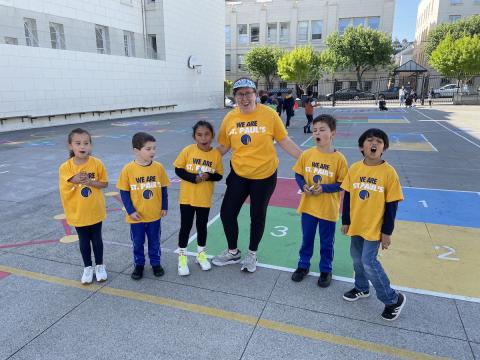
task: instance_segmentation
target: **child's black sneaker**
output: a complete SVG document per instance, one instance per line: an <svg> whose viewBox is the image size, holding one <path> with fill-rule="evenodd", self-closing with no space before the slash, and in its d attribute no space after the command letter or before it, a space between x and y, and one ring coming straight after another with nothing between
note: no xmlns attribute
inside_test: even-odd
<svg viewBox="0 0 480 360"><path fill-rule="evenodd" d="M331 282L332 276L333 275L329 272L321 272L320 276L317 283L319 287L325 288L329 286Z"/></svg>
<svg viewBox="0 0 480 360"><path fill-rule="evenodd" d="M390 305L386 305L384 310L382 314L381 315L383 319L388 321L392 321L398 318L406 302L406 297L403 293L398 293L398 300L396 304Z"/></svg>
<svg viewBox="0 0 480 360"><path fill-rule="evenodd" d="M159 277L163 276L164 274L164 270L162 266L160 265L156 266L152 266L154 276Z"/></svg>
<svg viewBox="0 0 480 360"><path fill-rule="evenodd" d="M354 288L349 291L344 293L343 298L345 300L353 302L361 298L365 298L370 296L370 292L368 290L366 291L361 291L355 288Z"/></svg>
<svg viewBox="0 0 480 360"><path fill-rule="evenodd" d="M305 276L309 273L309 269L299 268L298 267L292 275L291 278L294 282L298 282L302 281Z"/></svg>
<svg viewBox="0 0 480 360"><path fill-rule="evenodd" d="M131 278L135 280L138 280L142 278L143 277L143 273L144 267L139 265L136 265L131 275Z"/></svg>

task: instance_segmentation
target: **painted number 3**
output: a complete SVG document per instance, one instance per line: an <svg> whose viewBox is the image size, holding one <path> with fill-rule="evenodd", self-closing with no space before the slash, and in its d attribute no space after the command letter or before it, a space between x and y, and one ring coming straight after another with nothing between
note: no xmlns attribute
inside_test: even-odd
<svg viewBox="0 0 480 360"><path fill-rule="evenodd" d="M287 235L288 227L284 226L274 226L275 232L270 232L270 236L271 235L275 237L282 237Z"/></svg>

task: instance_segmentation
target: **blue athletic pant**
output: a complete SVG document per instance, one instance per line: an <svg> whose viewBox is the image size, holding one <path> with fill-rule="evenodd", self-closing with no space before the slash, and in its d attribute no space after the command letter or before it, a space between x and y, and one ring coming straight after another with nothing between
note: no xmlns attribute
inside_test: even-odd
<svg viewBox="0 0 480 360"><path fill-rule="evenodd" d="M103 252L102 229L102 222L100 222L95 224L86 226L79 227L75 227L79 238L79 244L80 250L85 267L92 266L92 261L91 257L92 247L93 251L96 265L100 265L103 264Z"/></svg>
<svg viewBox="0 0 480 360"><path fill-rule="evenodd" d="M145 240L145 235L148 237L148 253L151 265L156 266L160 265L160 258L161 252L160 245L161 223L161 219L151 222L130 224L130 234L133 245L134 263L135 265L144 266L145 264L144 246Z"/></svg>
<svg viewBox="0 0 480 360"><path fill-rule="evenodd" d="M299 254L298 268L310 269L310 261L313 254L316 231L317 225L318 225L320 237L320 261L319 268L320 272L332 272L332 265L334 254L335 227L336 222L320 219L305 213L301 213L301 221L303 237L302 244Z"/></svg>

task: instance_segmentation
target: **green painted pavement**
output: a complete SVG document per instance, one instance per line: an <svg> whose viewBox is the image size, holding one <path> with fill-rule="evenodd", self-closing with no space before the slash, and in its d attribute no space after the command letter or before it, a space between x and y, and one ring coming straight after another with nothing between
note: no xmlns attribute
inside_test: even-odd
<svg viewBox="0 0 480 360"><path fill-rule="evenodd" d="M302 234L299 214L293 209L269 206L267 216L265 231L257 253L259 263L289 268L297 268L298 254L301 244ZM352 262L349 251L350 238L340 233L341 222L337 222L333 271L334 275L352 278L353 274ZM227 244L220 218L208 227L207 251L209 255L215 255L226 249ZM250 225L249 204L244 204L239 216L239 240L238 247L244 254L248 249ZM317 232L314 253L311 262L311 271L318 272L320 239ZM196 252L196 240L193 240L187 249L192 252Z"/></svg>

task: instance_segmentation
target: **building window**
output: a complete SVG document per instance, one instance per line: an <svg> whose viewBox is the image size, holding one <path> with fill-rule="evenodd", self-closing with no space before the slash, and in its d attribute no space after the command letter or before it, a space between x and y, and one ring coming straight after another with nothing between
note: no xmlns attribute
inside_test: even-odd
<svg viewBox="0 0 480 360"><path fill-rule="evenodd" d="M380 21L380 17L371 17L367 18L367 26L372 29L377 30L379 29Z"/></svg>
<svg viewBox="0 0 480 360"><path fill-rule="evenodd" d="M125 56L130 56L128 57L135 56L135 54L134 37L132 32L127 31L123 31L124 48L124 52Z"/></svg>
<svg viewBox="0 0 480 360"><path fill-rule="evenodd" d="M66 49L65 41L64 28L62 24L61 24L50 22L49 25L50 32L51 44L52 49Z"/></svg>
<svg viewBox="0 0 480 360"><path fill-rule="evenodd" d="M365 26L365 18L363 17L355 17L357 18L353 18L353 26L356 27L361 26Z"/></svg>
<svg viewBox="0 0 480 360"><path fill-rule="evenodd" d="M311 39L314 40L318 40L322 39L322 21L314 20L312 20L311 25L312 30Z"/></svg>
<svg viewBox="0 0 480 360"><path fill-rule="evenodd" d="M247 25L245 24L239 24L238 26L237 24L238 32L238 43L242 45L244 45L248 44L248 34Z"/></svg>
<svg viewBox="0 0 480 360"><path fill-rule="evenodd" d="M357 81L350 81L349 86L350 89L357 89Z"/></svg>
<svg viewBox="0 0 480 360"><path fill-rule="evenodd" d="M5 37L4 40L5 40L5 44L14 45L18 45L18 38L10 37Z"/></svg>
<svg viewBox="0 0 480 360"><path fill-rule="evenodd" d="M225 43L226 45L230 45L231 43L231 29L229 25L226 25L224 29L225 39Z"/></svg>
<svg viewBox="0 0 480 360"><path fill-rule="evenodd" d="M450 23L453 23L461 19L461 15L450 15L449 18Z"/></svg>
<svg viewBox="0 0 480 360"><path fill-rule="evenodd" d="M156 35L154 34L149 34L148 37L148 43L147 54L148 58L153 59L157 59L158 57L157 46L157 42Z"/></svg>
<svg viewBox="0 0 480 360"><path fill-rule="evenodd" d="M288 85L287 82L281 81L279 83L279 88L284 89L282 88L287 88Z"/></svg>
<svg viewBox="0 0 480 360"><path fill-rule="evenodd" d="M253 43L259 42L259 24L250 24L250 42Z"/></svg>
<svg viewBox="0 0 480 360"><path fill-rule="evenodd" d="M335 81L334 84L334 92L341 90L343 87L343 82L341 81Z"/></svg>
<svg viewBox="0 0 480 360"><path fill-rule="evenodd" d="M229 54L225 54L225 71L231 71L231 55Z"/></svg>
<svg viewBox="0 0 480 360"><path fill-rule="evenodd" d="M24 25L26 44L27 46L31 46L38 47L39 43L38 42L38 36L36 24L36 20L34 19L28 18L24 18Z"/></svg>
<svg viewBox="0 0 480 360"><path fill-rule="evenodd" d="M109 54L110 52L110 43L109 39L108 28L104 26L100 25L95 25L96 43L97 48L97 52L103 54Z"/></svg>
<svg viewBox="0 0 480 360"><path fill-rule="evenodd" d="M245 69L245 56L242 54L238 54L237 57L237 63L238 69L242 70L243 72Z"/></svg>
<svg viewBox="0 0 480 360"><path fill-rule="evenodd" d="M272 43L276 43L277 41L277 23L270 23L268 24L267 25L267 42Z"/></svg>
<svg viewBox="0 0 480 360"><path fill-rule="evenodd" d="M463 4L463 0L450 0L450 4L452 5L456 5Z"/></svg>
<svg viewBox="0 0 480 360"><path fill-rule="evenodd" d="M364 81L364 85L363 87L364 91L371 91L372 89L373 82L371 81Z"/></svg>
<svg viewBox="0 0 480 360"><path fill-rule="evenodd" d="M299 21L297 24L297 41L300 42L304 42L308 41L308 21Z"/></svg>
<svg viewBox="0 0 480 360"><path fill-rule="evenodd" d="M350 24L351 22L351 18L340 18L339 20L338 31L340 35L343 35L346 29Z"/></svg>
<svg viewBox="0 0 480 360"><path fill-rule="evenodd" d="M282 22L284 23L280 23L280 43L288 43L289 41L289 23L287 22Z"/></svg>

